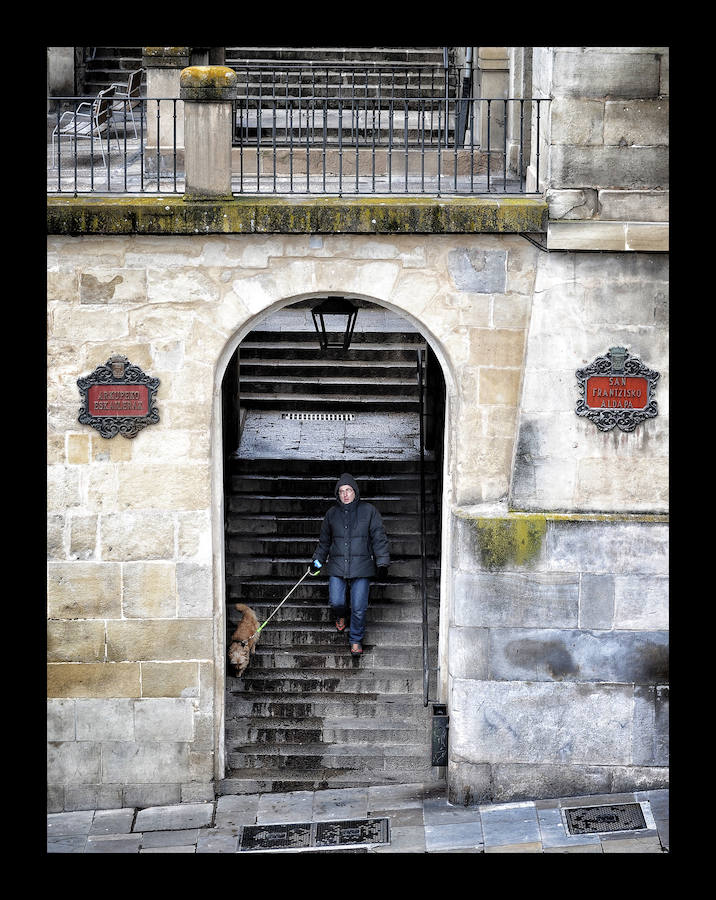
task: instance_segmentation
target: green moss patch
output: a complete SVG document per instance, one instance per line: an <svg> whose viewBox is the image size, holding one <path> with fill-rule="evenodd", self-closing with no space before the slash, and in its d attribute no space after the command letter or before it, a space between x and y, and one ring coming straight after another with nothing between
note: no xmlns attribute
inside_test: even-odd
<svg viewBox="0 0 716 900"><path fill-rule="evenodd" d="M491 570L504 568L508 565L526 566L538 559L547 527L547 521L544 516L534 515L518 518L499 518L495 519L479 518L472 522L483 567Z"/></svg>
<svg viewBox="0 0 716 900"><path fill-rule="evenodd" d="M162 197L47 197L47 231L52 234L144 234L283 233L428 234L545 232L547 219L547 204L537 198L434 198L418 197L378 199L325 197L307 200L287 198L242 196L233 198L203 199L173 195Z"/></svg>

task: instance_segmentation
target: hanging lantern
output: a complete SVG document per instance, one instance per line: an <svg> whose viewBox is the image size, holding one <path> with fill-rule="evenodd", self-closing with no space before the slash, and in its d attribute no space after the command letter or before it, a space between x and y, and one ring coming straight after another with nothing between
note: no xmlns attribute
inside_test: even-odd
<svg viewBox="0 0 716 900"><path fill-rule="evenodd" d="M324 352L329 349L349 349L357 316L358 307L350 301L342 297L330 297L313 307L311 312L321 348ZM339 317L339 327L334 327L327 332L325 318L327 316ZM338 340L331 340L330 335L335 333L339 335Z"/></svg>

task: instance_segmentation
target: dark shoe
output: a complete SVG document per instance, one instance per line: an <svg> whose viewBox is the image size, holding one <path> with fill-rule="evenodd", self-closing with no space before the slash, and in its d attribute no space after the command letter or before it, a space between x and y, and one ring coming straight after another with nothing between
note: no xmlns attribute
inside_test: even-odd
<svg viewBox="0 0 716 900"><path fill-rule="evenodd" d="M352 642L350 650L352 656L359 656L363 653L362 642Z"/></svg>
<svg viewBox="0 0 716 900"><path fill-rule="evenodd" d="M335 621L335 626L338 632L343 632L346 627L345 618L340 618Z"/></svg>

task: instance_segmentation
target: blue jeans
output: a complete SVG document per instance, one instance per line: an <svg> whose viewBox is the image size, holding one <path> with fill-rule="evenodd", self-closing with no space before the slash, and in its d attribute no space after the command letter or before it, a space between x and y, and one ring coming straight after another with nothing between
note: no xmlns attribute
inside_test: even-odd
<svg viewBox="0 0 716 900"><path fill-rule="evenodd" d="M365 621L369 597L370 579L365 577L361 578L346 579L336 576L329 576L329 602L336 618L346 617L346 584L350 582L350 623L349 638L351 643L362 642L365 630Z"/></svg>

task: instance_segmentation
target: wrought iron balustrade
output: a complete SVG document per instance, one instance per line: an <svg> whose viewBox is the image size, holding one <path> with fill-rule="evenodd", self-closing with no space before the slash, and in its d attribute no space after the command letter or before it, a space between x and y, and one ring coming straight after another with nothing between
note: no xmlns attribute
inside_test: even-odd
<svg viewBox="0 0 716 900"><path fill-rule="evenodd" d="M182 193L184 189L184 161L180 135L183 127L181 101L175 98L110 98L100 113L98 98L76 97L48 97L55 110L48 115L47 193L143 193Z"/></svg>
<svg viewBox="0 0 716 900"><path fill-rule="evenodd" d="M272 73L269 90L252 82L234 102L232 153L232 189L235 194L379 195L386 194L448 195L523 194L531 192L526 180L527 166L532 166L531 185L539 184L541 129L548 100L532 98L491 98L445 96L445 81L428 91L422 78L393 83L384 91L383 79L327 85L327 90L306 93L304 80L286 79L280 92ZM183 193L185 184L185 152L183 137L183 101L176 98L115 99L51 98L56 110L48 116L47 193Z"/></svg>
<svg viewBox="0 0 716 900"><path fill-rule="evenodd" d="M380 194L412 193L437 194L527 193L526 166L534 166L534 183L539 184L540 138L546 99L516 98L445 97L408 90L380 94L377 90L337 87L319 94L302 94L301 85L279 92L274 81L267 93L260 87L235 100L235 193Z"/></svg>

